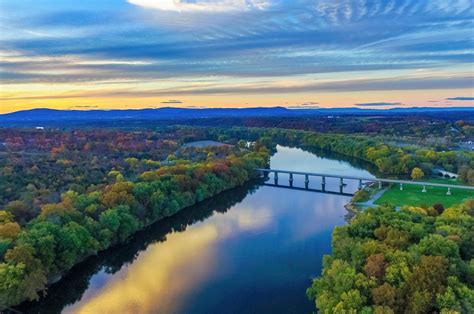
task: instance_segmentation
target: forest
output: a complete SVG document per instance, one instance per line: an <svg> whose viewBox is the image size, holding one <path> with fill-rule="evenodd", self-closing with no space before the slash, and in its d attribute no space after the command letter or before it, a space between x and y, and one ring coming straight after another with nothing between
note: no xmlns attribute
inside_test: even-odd
<svg viewBox="0 0 474 314"><path fill-rule="evenodd" d="M314 280L307 293L321 313L474 313L474 199L467 202L445 209L438 203L429 208L405 207L398 211L393 206L381 206L369 209L357 215L348 225L336 228L333 233L332 246L332 255L324 257L322 277Z"/></svg>
<svg viewBox="0 0 474 314"><path fill-rule="evenodd" d="M221 192L241 185L255 176L255 168L267 166L269 151L257 142L247 149L228 145L214 148L175 150L176 143L164 138L158 140L158 134L146 134L107 132L72 133L54 132L48 135L37 131L34 135L20 131L7 139L8 156L2 168L5 185L2 189L3 208L0 212L0 303L7 306L15 305L25 300L33 300L43 293L48 283L56 280L73 266L91 255L128 239L132 234L148 225ZM37 146L25 143L25 139L33 139ZM93 175L89 177L84 174L91 171ZM167 150L175 153L166 156Z"/></svg>

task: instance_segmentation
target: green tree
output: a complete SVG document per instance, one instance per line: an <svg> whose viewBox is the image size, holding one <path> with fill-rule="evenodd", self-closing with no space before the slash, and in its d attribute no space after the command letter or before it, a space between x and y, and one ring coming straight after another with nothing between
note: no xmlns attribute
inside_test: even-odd
<svg viewBox="0 0 474 314"><path fill-rule="evenodd" d="M9 263L15 265L24 265L23 279L19 287L24 298L31 300L37 300L39 297L38 291L43 291L47 280L45 272L40 260L35 257L35 252L33 247L29 245L17 245L6 253L5 260Z"/></svg>
<svg viewBox="0 0 474 314"><path fill-rule="evenodd" d="M24 300L23 286L25 279L25 265L19 264L14 265L5 263L0 263L0 302L2 305L11 306L19 303Z"/></svg>
<svg viewBox="0 0 474 314"><path fill-rule="evenodd" d="M102 213L100 217L100 224L111 232L111 239L112 243L125 240L133 233L138 230L140 224L138 220L129 213L130 208L125 205L119 205L119 206L109 209Z"/></svg>

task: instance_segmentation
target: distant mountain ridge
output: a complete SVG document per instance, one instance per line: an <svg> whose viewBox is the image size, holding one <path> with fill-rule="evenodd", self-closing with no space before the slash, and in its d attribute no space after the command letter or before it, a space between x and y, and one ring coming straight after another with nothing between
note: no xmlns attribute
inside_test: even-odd
<svg viewBox="0 0 474 314"><path fill-rule="evenodd" d="M207 108L201 109L164 107L159 108L112 110L62 110L42 108L20 111L4 114L0 114L0 122L33 122L70 121L80 121L115 120L132 120L136 119L143 120L169 120L202 118L225 117L286 117L308 116L312 115L316 116L333 115L387 115L432 112L432 113L450 111L448 112L458 111L474 113L474 107L422 107L383 109L370 108L372 109L350 108L330 108L308 109L290 109L283 107L228 108Z"/></svg>

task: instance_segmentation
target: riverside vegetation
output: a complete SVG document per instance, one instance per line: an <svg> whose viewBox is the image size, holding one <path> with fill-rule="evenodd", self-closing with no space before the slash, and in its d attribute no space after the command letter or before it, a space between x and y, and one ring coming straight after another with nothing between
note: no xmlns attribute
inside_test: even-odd
<svg viewBox="0 0 474 314"><path fill-rule="evenodd" d="M324 257L322 276L314 281L307 293L322 313L474 313L474 199L446 209L439 204L426 208L404 206L399 212L392 206L388 205L371 208L358 214L348 225L336 228L333 233L332 254Z"/></svg>
<svg viewBox="0 0 474 314"><path fill-rule="evenodd" d="M201 150L197 149L180 153L185 159L180 159L174 155L168 157L165 166L146 158L127 157L127 167L132 167L127 176L112 165L115 163L109 160L107 165L113 168L106 174L108 183L80 187L80 177L62 193L58 202L39 204L39 210L35 215L35 202L42 202L35 194L44 195L45 191L36 191L46 184L44 178L36 177L35 185L31 183L24 189L20 186L16 192L20 191L20 199L10 201L0 213L0 304L11 306L26 300L37 299L40 293L44 292L48 282L54 281L73 266L87 257L116 244L126 241L128 237L145 226L171 215L184 208L231 188L241 185L253 177L255 168L266 166L269 156L268 150L257 143L249 149L228 146ZM52 168L68 164L67 168L77 171L74 161L80 162L81 151L70 150L65 144L73 142L77 146L81 145L76 141L72 141L70 136L59 133L50 135L64 137L59 143L63 143L61 150L57 154L55 148L51 154L46 154L49 161L54 161ZM40 163L37 170L29 168L33 173L41 173L40 167L51 167ZM82 145L90 145L90 141L84 140ZM63 159L67 156L75 156L76 159ZM102 160L98 159L95 163L107 164ZM24 165L18 162L18 171ZM126 152L133 155L133 149ZM140 173L139 169L149 169ZM107 137L115 135L112 131ZM92 135L86 133L85 138Z"/></svg>

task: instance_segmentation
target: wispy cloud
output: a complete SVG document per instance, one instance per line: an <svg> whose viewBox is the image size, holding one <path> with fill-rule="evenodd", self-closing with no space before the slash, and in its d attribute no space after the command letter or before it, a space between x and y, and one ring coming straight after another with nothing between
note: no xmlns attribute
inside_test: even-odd
<svg viewBox="0 0 474 314"><path fill-rule="evenodd" d="M286 106L287 108L292 109L316 109L320 108L319 103L320 102L313 102L309 101L311 102L307 102L300 104L296 105Z"/></svg>
<svg viewBox="0 0 474 314"><path fill-rule="evenodd" d="M98 106L94 105L78 105L74 106L74 108L98 108Z"/></svg>
<svg viewBox="0 0 474 314"><path fill-rule="evenodd" d="M178 0L128 0L129 3L146 8L167 11L186 11L214 12L238 10L264 9L269 7L271 5L271 1L261 0L198 0L194 1Z"/></svg>
<svg viewBox="0 0 474 314"><path fill-rule="evenodd" d="M454 97L452 98L448 98L445 100L449 100L464 101L474 101L474 97Z"/></svg>
<svg viewBox="0 0 474 314"><path fill-rule="evenodd" d="M183 102L179 100L169 100L167 101L163 101L160 103L165 104L182 104Z"/></svg>
<svg viewBox="0 0 474 314"><path fill-rule="evenodd" d="M246 84L213 83L209 84L179 87L146 89L117 88L113 88L81 92L72 92L57 94L46 94L35 96L12 96L0 97L0 100L22 100L45 99L103 98L108 98L167 97L191 95L193 96L206 95L250 95L273 94L308 93L324 92L339 93L370 91L418 90L420 89L429 90L470 88L473 78L464 76L454 77L401 77L378 79L358 79L342 80L323 82L302 82L297 84L283 85L278 82L266 82ZM379 105L382 103L375 103L371 105ZM386 104L393 104L389 102Z"/></svg>
<svg viewBox="0 0 474 314"><path fill-rule="evenodd" d="M361 103L355 104L355 106L368 107L373 107L390 106L398 106L403 104L399 102L375 102L373 103Z"/></svg>

